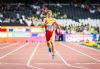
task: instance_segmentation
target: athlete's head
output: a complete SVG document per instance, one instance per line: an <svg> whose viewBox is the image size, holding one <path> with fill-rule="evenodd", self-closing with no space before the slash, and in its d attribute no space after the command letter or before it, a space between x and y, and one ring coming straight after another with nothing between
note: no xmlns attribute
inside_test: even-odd
<svg viewBox="0 0 100 69"><path fill-rule="evenodd" d="M52 11L50 10L47 11L47 16L50 17L52 17Z"/></svg>

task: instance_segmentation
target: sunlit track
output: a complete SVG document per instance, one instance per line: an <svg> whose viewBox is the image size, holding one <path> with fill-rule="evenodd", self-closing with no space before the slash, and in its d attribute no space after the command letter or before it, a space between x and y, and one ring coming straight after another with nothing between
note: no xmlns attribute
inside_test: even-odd
<svg viewBox="0 0 100 69"><path fill-rule="evenodd" d="M83 47L89 49L93 51L93 50L97 52L100 52L100 50L93 48L84 46L79 43L75 43L74 42L75 46Z"/></svg>
<svg viewBox="0 0 100 69"><path fill-rule="evenodd" d="M1 42L0 47L8 45L13 43L4 43L2 44Z"/></svg>
<svg viewBox="0 0 100 69"><path fill-rule="evenodd" d="M8 53L1 57L0 58L1 59L9 55L10 54L11 54L16 51L24 47L28 44L30 43L25 43L25 44L18 48Z"/></svg>
<svg viewBox="0 0 100 69"><path fill-rule="evenodd" d="M90 48L84 47L81 45L77 45L73 43L67 43L67 46L66 43L63 43L68 47L69 46L85 54L87 54L87 56L93 57L94 61L96 57L97 61L99 61L100 63L100 55L99 57L100 53L98 49L98 51Z"/></svg>
<svg viewBox="0 0 100 69"><path fill-rule="evenodd" d="M16 49L25 43L13 43L9 45L11 45L10 47L8 44L7 48L5 48L6 46L4 48L0 49L0 57L1 57L8 53L9 52L10 52Z"/></svg>
<svg viewBox="0 0 100 69"><path fill-rule="evenodd" d="M9 44L13 46L11 46L7 45L9 46L1 47L4 49L0 49L5 51L13 47L16 47L16 44L20 44L21 45L16 48L12 50L0 57L0 69L10 69L17 66L18 68L19 69L55 69L53 68L60 69L96 69L100 68L100 61L99 59L95 57L95 58L91 56L88 53L88 55L84 53L83 52L84 49L87 49L88 51L88 48L83 47L82 46L83 50L78 46L81 51L80 50L78 51L77 47L75 46L76 48L74 48L74 45L73 43L60 42L56 42L55 45L55 58L53 61L52 58L51 53L48 52L48 49L46 43L42 42L44 43L38 42L40 43L36 42L29 42L25 43L11 43ZM95 53L98 53L98 51L95 51ZM94 51L94 50L89 49L89 50ZM69 45L73 45L73 46L69 46ZM81 58L79 59L78 61L78 58ZM80 60L81 59L83 59L84 60ZM93 66L94 64L94 68Z"/></svg>
<svg viewBox="0 0 100 69"><path fill-rule="evenodd" d="M0 45L4 45L10 43L8 42L4 43L0 43Z"/></svg>
<svg viewBox="0 0 100 69"><path fill-rule="evenodd" d="M32 58L34 55L39 45L39 43L37 43L37 46L34 50L28 61L26 65L30 67L36 68L39 69L43 69L41 68L30 65L30 63L32 59Z"/></svg>
<svg viewBox="0 0 100 69"><path fill-rule="evenodd" d="M56 49L55 51L57 54L61 59L64 63L65 65L69 65L65 60L58 52Z"/></svg>
<svg viewBox="0 0 100 69"><path fill-rule="evenodd" d="M79 51L78 50L71 47L67 46L64 44L61 45L64 46L68 48L73 50L74 51L84 55L96 61L100 62L100 60L97 59L84 53Z"/></svg>
<svg viewBox="0 0 100 69"><path fill-rule="evenodd" d="M73 66L73 65L67 63L64 58L60 55L60 52L59 54L57 50L55 50L55 51L64 63L67 67L68 66L76 68L82 68L83 69L84 67Z"/></svg>
<svg viewBox="0 0 100 69"><path fill-rule="evenodd" d="M13 44L2 47L0 47L0 49L4 49L9 47L13 47L11 46L15 45L19 43L13 43Z"/></svg>

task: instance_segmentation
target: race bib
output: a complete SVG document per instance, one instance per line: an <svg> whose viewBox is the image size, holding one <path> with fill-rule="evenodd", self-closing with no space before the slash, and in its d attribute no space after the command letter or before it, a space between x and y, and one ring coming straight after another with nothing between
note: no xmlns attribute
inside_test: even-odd
<svg viewBox="0 0 100 69"><path fill-rule="evenodd" d="M47 30L52 31L53 31L53 26L51 25L47 25Z"/></svg>

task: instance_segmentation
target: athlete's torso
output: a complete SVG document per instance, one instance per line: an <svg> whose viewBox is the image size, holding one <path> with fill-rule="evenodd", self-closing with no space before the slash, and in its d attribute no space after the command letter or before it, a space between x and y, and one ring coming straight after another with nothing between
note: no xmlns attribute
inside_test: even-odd
<svg viewBox="0 0 100 69"><path fill-rule="evenodd" d="M46 31L54 31L55 29L55 19L53 18L46 18L47 22L45 27Z"/></svg>

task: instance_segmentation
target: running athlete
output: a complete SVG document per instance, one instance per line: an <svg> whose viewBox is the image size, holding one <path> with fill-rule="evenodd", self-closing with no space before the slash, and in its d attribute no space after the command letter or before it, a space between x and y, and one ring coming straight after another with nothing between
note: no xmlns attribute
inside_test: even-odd
<svg viewBox="0 0 100 69"><path fill-rule="evenodd" d="M55 55L54 54L54 48L55 34L55 29L57 26L60 30L60 26L59 26L56 21L52 16L52 11L50 10L48 10L47 13L46 19L45 17L42 24L42 27L45 27L46 32L45 36L46 36L47 45L50 53L51 51L52 53L52 54L53 59Z"/></svg>

